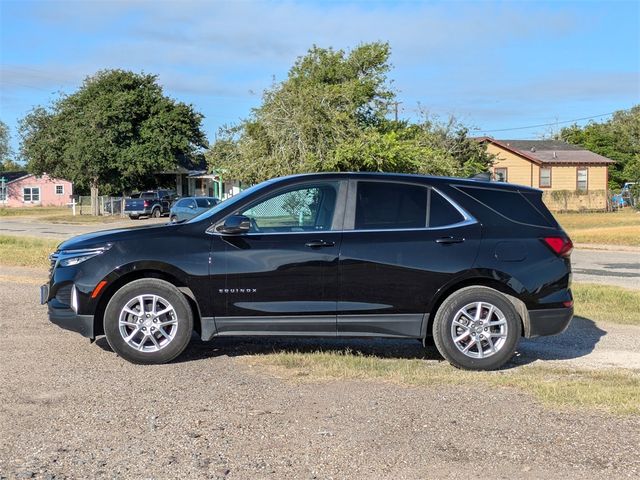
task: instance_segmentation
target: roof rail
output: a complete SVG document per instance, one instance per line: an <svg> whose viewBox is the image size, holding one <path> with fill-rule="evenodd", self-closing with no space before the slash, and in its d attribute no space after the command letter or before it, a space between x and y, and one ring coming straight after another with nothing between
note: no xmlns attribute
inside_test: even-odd
<svg viewBox="0 0 640 480"><path fill-rule="evenodd" d="M491 174L488 172L481 172L468 177L469 179L479 181L485 181L490 182L491 180Z"/></svg>

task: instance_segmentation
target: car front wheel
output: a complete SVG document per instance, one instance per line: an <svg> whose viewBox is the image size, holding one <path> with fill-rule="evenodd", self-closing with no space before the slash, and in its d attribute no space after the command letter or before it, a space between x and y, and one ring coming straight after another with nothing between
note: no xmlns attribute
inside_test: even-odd
<svg viewBox="0 0 640 480"><path fill-rule="evenodd" d="M168 282L157 279L140 279L127 284L115 293L108 303L104 317L104 330L108 343L117 354L132 363L147 364L159 364L169 362L182 353L189 343L193 328L192 311L184 295Z"/></svg>
<svg viewBox="0 0 640 480"><path fill-rule="evenodd" d="M454 293L445 300L437 311L433 326L433 335L436 346L441 354L453 365L459 368L473 370L493 370L499 368L512 358L521 334L521 323L520 318L511 302L501 293L491 288L478 286L464 288Z"/></svg>

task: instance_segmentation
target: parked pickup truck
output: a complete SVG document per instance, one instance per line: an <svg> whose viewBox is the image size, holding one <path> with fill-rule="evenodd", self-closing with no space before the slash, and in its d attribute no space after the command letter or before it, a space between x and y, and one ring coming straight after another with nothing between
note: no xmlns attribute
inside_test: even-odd
<svg viewBox="0 0 640 480"><path fill-rule="evenodd" d="M132 219L137 219L142 216L157 218L161 216L169 214L172 202L176 199L175 192L168 190L155 190L140 193L136 198L131 198L125 199L125 213Z"/></svg>

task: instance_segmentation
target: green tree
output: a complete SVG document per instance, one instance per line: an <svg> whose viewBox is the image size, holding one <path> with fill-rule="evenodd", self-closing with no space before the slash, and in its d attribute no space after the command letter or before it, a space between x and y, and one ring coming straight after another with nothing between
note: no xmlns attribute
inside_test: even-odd
<svg viewBox="0 0 640 480"><path fill-rule="evenodd" d="M455 121L445 124L426 119L418 125L388 120L389 108L396 98L388 80L390 47L385 42L359 45L349 52L314 47L304 56L297 59L285 81L273 85L264 92L262 105L254 109L250 117L239 124L221 128L218 140L206 155L211 168L225 172L227 176L252 184L275 176L315 171L384 171L456 174L486 170L489 160L483 146L468 138L466 130Z"/></svg>
<svg viewBox="0 0 640 480"><path fill-rule="evenodd" d="M10 137L9 128L4 122L0 121L0 164L3 164L6 160L11 159Z"/></svg>
<svg viewBox="0 0 640 480"><path fill-rule="evenodd" d="M640 155L640 104L631 108L614 113L611 119L601 123L591 122L583 127L576 125L564 128L560 132L559 137L567 142L578 145L616 161L610 170L610 179L614 187L619 187L623 183L632 179L628 177L626 165Z"/></svg>
<svg viewBox="0 0 640 480"><path fill-rule="evenodd" d="M29 170L37 174L46 173L71 180L80 188L89 188L93 197L97 197L99 189L105 193L114 193L129 189L148 185L155 173L175 168L180 158L193 159L206 145L206 138L201 128L202 115L196 112L193 107L166 97L155 76L120 70L105 70L86 78L80 89L72 94L58 98L49 108L36 107L22 121L20 127L22 156L26 159Z"/></svg>
<svg viewBox="0 0 640 480"><path fill-rule="evenodd" d="M0 172L10 172L22 170L24 167L15 161L13 156L13 152L10 145L10 134L8 126L4 122L0 121Z"/></svg>

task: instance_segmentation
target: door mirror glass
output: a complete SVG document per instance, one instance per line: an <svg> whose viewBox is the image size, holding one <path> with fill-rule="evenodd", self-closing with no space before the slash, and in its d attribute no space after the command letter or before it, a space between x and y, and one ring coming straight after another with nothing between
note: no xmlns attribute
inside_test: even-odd
<svg viewBox="0 0 640 480"><path fill-rule="evenodd" d="M249 231L251 227L251 222L249 218L243 215L232 215L226 219L219 231L226 234L238 234L245 233Z"/></svg>

